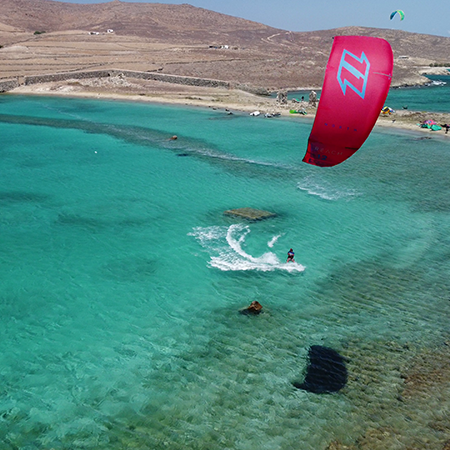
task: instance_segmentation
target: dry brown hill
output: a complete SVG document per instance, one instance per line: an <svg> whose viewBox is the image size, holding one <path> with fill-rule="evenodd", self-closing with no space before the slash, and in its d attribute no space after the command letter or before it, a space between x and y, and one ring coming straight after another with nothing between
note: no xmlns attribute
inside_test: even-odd
<svg viewBox="0 0 450 450"><path fill-rule="evenodd" d="M311 32L289 32L246 20L187 5L170 5L151 3L122 3L117 0L108 3L88 5L65 3L49 0L1 0L0 33L0 62L0 77L89 69L110 68L150 71L158 70L166 73L219 79L273 88L308 86L320 86L333 37L340 34L353 34L383 37L391 43L395 57L394 84L421 82L418 73L433 64L450 64L450 38L417 34L391 30L353 27ZM89 35L89 31L98 31L99 35ZM228 48L209 48L226 44ZM114 29L114 34L107 34L106 29ZM34 31L46 31L35 36Z"/></svg>
<svg viewBox="0 0 450 450"><path fill-rule="evenodd" d="M212 42L217 38L232 38L236 44L242 44L275 33L275 29L258 23L218 13L186 4L178 5L151 3L125 3L115 0L108 3L90 4L76 4L66 3L49 0L2 0L2 8L1 21L24 31L33 32L37 30L44 30L48 32L74 30L89 30L102 32L108 29L114 29L115 33L119 35L136 36L155 39L161 41L197 43Z"/></svg>

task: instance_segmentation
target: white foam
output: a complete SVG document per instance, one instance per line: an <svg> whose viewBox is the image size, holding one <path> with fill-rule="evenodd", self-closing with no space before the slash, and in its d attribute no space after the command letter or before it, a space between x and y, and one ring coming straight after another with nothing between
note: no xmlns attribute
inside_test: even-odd
<svg viewBox="0 0 450 450"><path fill-rule="evenodd" d="M330 183L326 181L321 180L319 181L310 176L304 179L297 184L297 186L300 190L305 191L310 195L318 196L324 200L333 201L345 198L349 199L359 195L356 190L348 189L342 189L338 187L334 186Z"/></svg>
<svg viewBox="0 0 450 450"><path fill-rule="evenodd" d="M441 80L432 80L430 83L430 85L435 86L443 86L447 84L447 83Z"/></svg>
<svg viewBox="0 0 450 450"><path fill-rule="evenodd" d="M269 251L257 257L251 255L243 249L243 245L247 236L251 231L249 225L234 224L229 227L206 227L208 228L197 227L190 235L194 236L200 243L210 254L209 266L225 271L272 271L281 270L289 272L303 272L306 268L298 263L286 263L279 260L275 253ZM280 235L273 237L269 244L274 244Z"/></svg>
<svg viewBox="0 0 450 450"><path fill-rule="evenodd" d="M273 248L274 245L277 241L282 235L283 234L280 234L275 236L267 243L268 247Z"/></svg>

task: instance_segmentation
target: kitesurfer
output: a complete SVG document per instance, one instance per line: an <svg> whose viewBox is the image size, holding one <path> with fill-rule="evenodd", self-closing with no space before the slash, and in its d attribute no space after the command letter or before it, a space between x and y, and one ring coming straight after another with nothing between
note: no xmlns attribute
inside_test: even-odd
<svg viewBox="0 0 450 450"><path fill-rule="evenodd" d="M294 252L292 248L291 248L288 253L287 260L286 262L295 262L294 257Z"/></svg>

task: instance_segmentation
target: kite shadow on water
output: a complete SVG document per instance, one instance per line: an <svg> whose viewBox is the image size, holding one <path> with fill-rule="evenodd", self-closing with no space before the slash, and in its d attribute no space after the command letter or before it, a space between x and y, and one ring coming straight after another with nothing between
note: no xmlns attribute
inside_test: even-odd
<svg viewBox="0 0 450 450"><path fill-rule="evenodd" d="M345 358L341 356L338 352L330 348L316 345L310 347L308 354L309 360L304 381L302 383L294 382L293 384L296 388L319 394L337 392L346 385L348 377L347 369L345 363Z"/></svg>

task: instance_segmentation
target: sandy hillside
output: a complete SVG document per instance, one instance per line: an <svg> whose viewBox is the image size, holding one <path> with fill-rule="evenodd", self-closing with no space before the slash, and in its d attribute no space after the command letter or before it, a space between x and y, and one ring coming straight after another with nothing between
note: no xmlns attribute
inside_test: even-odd
<svg viewBox="0 0 450 450"><path fill-rule="evenodd" d="M167 5L152 3L122 3L118 1L89 5L65 3L48 0L2 0L2 15L0 21L0 78L37 74L103 68L113 68L146 71L158 71L163 73L217 79L272 89L320 86L334 35L353 34L383 37L391 43L395 55L394 85L422 83L425 79L419 74L431 70L429 65L450 65L450 38L409 33L393 30L350 27L341 29L310 32L293 32L277 29L258 23L187 5Z"/></svg>

